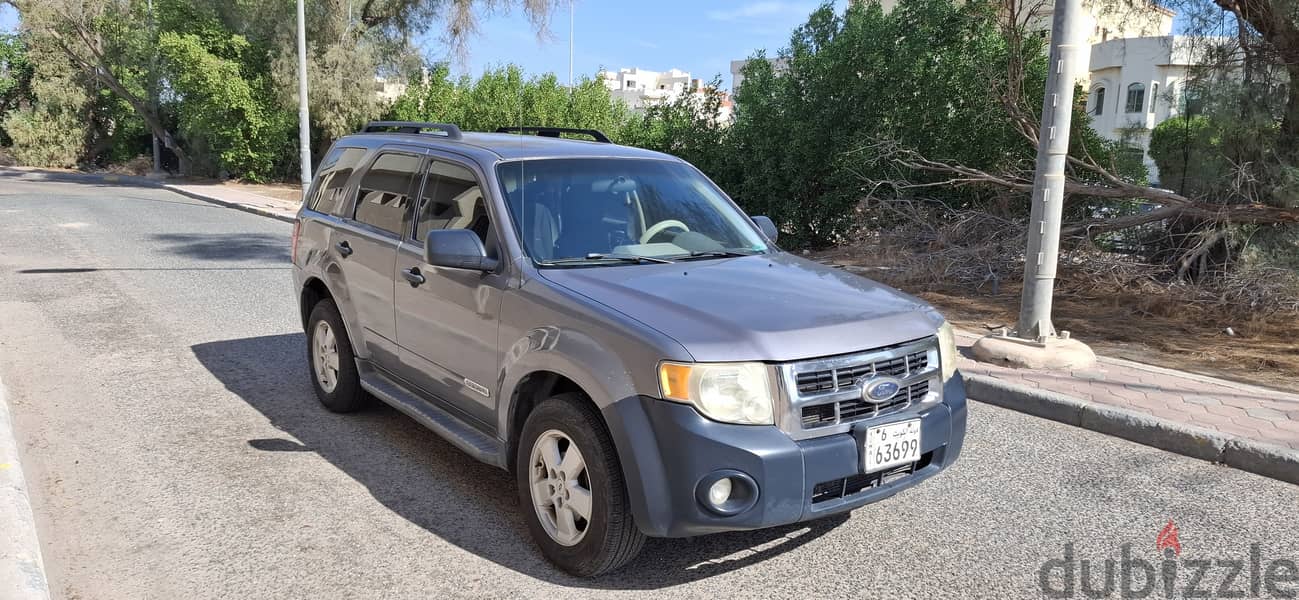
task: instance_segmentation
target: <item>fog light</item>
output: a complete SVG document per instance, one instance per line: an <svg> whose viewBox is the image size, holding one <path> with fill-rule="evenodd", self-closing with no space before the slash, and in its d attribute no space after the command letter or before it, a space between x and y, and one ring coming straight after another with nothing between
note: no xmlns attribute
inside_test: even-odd
<svg viewBox="0 0 1299 600"><path fill-rule="evenodd" d="M757 482L750 476L743 472L733 469L719 469L698 480L694 490L694 495L700 507L716 515L727 517L738 515L754 507L758 499L759 489Z"/></svg>
<svg viewBox="0 0 1299 600"><path fill-rule="evenodd" d="M716 507L721 507L729 500L732 492L733 486L731 478L727 477L718 480L711 485L708 492L708 498L711 504Z"/></svg>

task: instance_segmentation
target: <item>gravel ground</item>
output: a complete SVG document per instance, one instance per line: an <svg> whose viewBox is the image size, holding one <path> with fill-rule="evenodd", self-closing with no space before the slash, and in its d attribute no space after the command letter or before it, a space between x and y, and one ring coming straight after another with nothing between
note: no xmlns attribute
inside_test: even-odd
<svg viewBox="0 0 1299 600"><path fill-rule="evenodd" d="M320 409L308 385L304 345L287 263L290 225L152 189L0 180L0 375L6 384L52 591L59 598L361 598L618 596L819 598L824 597L1004 598L1038 596L1038 568L1071 543L1077 558L1093 561L1119 558L1121 545L1131 544L1131 555L1156 561L1155 536L1170 519L1180 528L1181 559L1248 558L1250 545L1257 542L1263 560L1299 560L1298 487L974 402L965 454L954 468L921 486L840 519L772 530L676 540L651 540L637 563L599 580L575 580L552 569L531 546L506 473L475 462L395 411L381 408L348 417ZM1227 573L1215 569L1205 578L1216 585Z"/></svg>

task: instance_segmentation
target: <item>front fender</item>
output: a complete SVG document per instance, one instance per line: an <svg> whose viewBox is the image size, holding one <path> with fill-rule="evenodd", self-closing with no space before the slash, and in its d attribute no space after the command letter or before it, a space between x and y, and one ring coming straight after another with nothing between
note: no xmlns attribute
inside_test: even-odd
<svg viewBox="0 0 1299 600"><path fill-rule="evenodd" d="M639 527L648 535L665 535L670 517L667 497L666 474L648 417L639 407L637 373L595 339L577 330L554 327L540 327L532 330L514 342L505 353L500 384L501 398L509 398L509 410L499 411L499 431L508 433L518 404L512 393L527 375L539 372L552 372L570 379L584 390L600 410L615 446L634 516Z"/></svg>

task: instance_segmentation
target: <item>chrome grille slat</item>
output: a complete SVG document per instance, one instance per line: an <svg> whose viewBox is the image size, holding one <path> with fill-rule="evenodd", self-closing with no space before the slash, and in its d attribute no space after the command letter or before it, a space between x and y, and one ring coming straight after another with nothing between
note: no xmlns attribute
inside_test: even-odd
<svg viewBox="0 0 1299 600"><path fill-rule="evenodd" d="M875 361L844 368L835 368L797 373L797 386L800 394L806 394L827 391L836 391L855 386L858 378L865 376L875 376L881 374L894 377L905 378L916 372L923 370L928 366L927 351L922 350L898 357L879 361ZM913 360L916 365L912 367Z"/></svg>
<svg viewBox="0 0 1299 600"><path fill-rule="evenodd" d="M774 367L782 383L783 408L779 413L777 424L795 439L803 439L850 431L853 423L903 411L923 402L940 399L938 342L935 336L891 346L850 354L783 364ZM894 397L882 403L870 403L862 399L860 380L875 376L896 377L902 387Z"/></svg>
<svg viewBox="0 0 1299 600"><path fill-rule="evenodd" d="M859 398L830 403L803 406L801 420L804 429L812 429L842 423L857 421L894 413L908 408L914 403L924 398L929 389L929 380L923 380L905 387L891 400L877 404L869 403ZM824 407L835 407L833 414Z"/></svg>

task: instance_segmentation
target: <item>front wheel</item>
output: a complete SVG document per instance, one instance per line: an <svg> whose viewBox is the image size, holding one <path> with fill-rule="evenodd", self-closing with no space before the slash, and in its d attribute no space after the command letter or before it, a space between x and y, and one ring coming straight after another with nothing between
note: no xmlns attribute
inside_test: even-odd
<svg viewBox="0 0 1299 600"><path fill-rule="evenodd" d="M585 397L574 392L555 396L541 403L529 416L520 437L516 474L522 508L532 536L546 558L568 573L581 577L600 575L624 565L640 552L646 538L635 525L621 472L611 438L598 414Z"/></svg>

